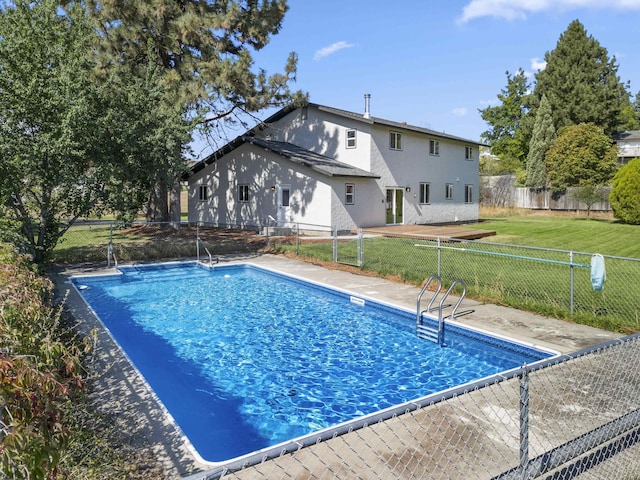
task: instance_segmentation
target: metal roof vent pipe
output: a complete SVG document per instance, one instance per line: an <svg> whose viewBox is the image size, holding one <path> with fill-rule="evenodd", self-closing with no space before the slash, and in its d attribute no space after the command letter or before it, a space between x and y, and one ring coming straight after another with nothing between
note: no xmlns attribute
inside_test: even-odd
<svg viewBox="0 0 640 480"><path fill-rule="evenodd" d="M370 101L371 95L367 93L368 94L364 94L365 103L365 107L364 118L370 118Z"/></svg>

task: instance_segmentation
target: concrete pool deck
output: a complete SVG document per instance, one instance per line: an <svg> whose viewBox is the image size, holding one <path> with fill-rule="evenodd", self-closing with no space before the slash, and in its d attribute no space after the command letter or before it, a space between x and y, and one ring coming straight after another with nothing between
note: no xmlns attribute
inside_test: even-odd
<svg viewBox="0 0 640 480"><path fill-rule="evenodd" d="M86 332L96 329L98 344L94 357L94 366L99 374L92 396L100 411L117 419L129 436L131 442L149 448L162 463L168 478L180 478L211 468L200 462L185 442L183 436L157 401L145 382L130 364L78 294L68 283L68 276L110 273L113 269L87 267L66 269L52 275L59 298L67 295L66 308L78 322L78 330ZM457 322L501 336L509 337L528 344L563 353L570 353L620 337L618 334L499 306L465 299L460 307ZM262 255L247 257L220 257L221 263L248 262L315 282L345 290L362 297L369 297L414 311L419 291L417 287L339 270L331 270L315 265L275 255Z"/></svg>

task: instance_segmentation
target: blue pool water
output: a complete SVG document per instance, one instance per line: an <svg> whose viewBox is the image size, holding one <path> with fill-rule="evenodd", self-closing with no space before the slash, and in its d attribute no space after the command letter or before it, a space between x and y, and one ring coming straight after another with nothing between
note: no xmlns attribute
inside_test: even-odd
<svg viewBox="0 0 640 480"><path fill-rule="evenodd" d="M351 301L349 295L280 275L250 265L228 266L212 269L191 263L121 268L122 275L73 278L82 295L139 370L202 457L208 461L221 462L420 397L545 358L549 354L448 325L446 332L446 348L418 338L415 333L415 315L367 300L364 305Z"/></svg>

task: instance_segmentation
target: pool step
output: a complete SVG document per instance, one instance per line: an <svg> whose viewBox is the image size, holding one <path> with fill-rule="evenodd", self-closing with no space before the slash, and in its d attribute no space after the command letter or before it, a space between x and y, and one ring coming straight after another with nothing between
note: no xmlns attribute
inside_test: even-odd
<svg viewBox="0 0 640 480"><path fill-rule="evenodd" d="M422 339L429 340L435 343L439 343L439 336L438 329L421 324L416 326L416 333L418 337Z"/></svg>

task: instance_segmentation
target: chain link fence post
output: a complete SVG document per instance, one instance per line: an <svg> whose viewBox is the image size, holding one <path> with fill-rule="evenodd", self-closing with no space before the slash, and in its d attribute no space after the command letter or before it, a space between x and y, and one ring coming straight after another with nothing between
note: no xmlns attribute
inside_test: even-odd
<svg viewBox="0 0 640 480"><path fill-rule="evenodd" d="M520 462L521 478L524 480L528 478L527 473L529 461L529 379L526 367L521 374L519 383L520 395L519 403L520 421Z"/></svg>
<svg viewBox="0 0 640 480"><path fill-rule="evenodd" d="M570 262L570 314L573 315L574 313L574 252L570 250L569 254Z"/></svg>

